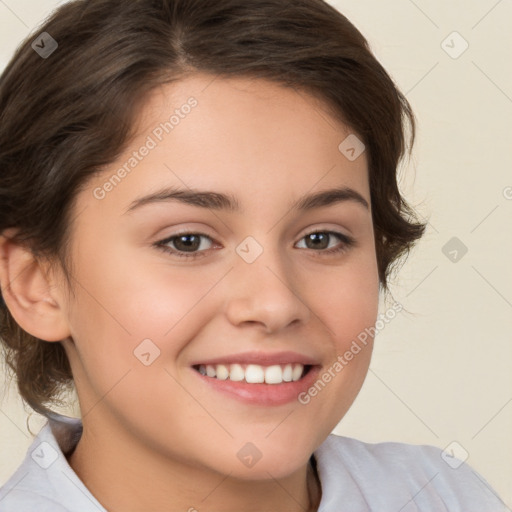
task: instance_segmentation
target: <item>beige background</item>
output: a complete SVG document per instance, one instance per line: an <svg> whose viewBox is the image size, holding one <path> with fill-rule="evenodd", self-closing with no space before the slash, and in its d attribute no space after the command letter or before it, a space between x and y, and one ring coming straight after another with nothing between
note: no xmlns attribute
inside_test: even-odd
<svg viewBox="0 0 512 512"><path fill-rule="evenodd" d="M404 171L403 190L422 216L431 218L427 233L409 259L392 291L394 296L410 313L401 313L379 333L371 367L363 391L335 432L373 442L389 440L445 447L455 440L469 456L468 462L487 479L508 505L512 507L512 234L512 156L510 151L512 116L512 49L508 32L512 18L512 3L505 0L452 1L430 0L331 0L368 38L375 53L410 100L419 120L419 133L413 160ZM47 0L1 0L0 5L0 69L4 67L18 44L60 2ZM31 440L26 428L27 415L13 389L0 400L0 485L20 463ZM465 255L455 246L444 247L454 236L468 248ZM41 418L32 415L29 424L35 433L41 425Z"/></svg>

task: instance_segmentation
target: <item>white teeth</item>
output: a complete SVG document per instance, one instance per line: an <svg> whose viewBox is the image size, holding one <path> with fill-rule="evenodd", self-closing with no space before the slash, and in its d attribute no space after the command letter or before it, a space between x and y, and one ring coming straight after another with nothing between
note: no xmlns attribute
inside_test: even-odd
<svg viewBox="0 0 512 512"><path fill-rule="evenodd" d="M282 377L283 381L287 382L291 382L292 380L292 366L291 364L287 364L284 368L282 375Z"/></svg>
<svg viewBox="0 0 512 512"><path fill-rule="evenodd" d="M283 381L282 376L282 372L283 374L281 367L278 365L273 365L275 366L270 366L265 369L265 382L268 384L278 384L282 382Z"/></svg>
<svg viewBox="0 0 512 512"><path fill-rule="evenodd" d="M216 375L217 379L224 380L226 380L229 376L229 371L226 365L217 365L216 368Z"/></svg>
<svg viewBox="0 0 512 512"><path fill-rule="evenodd" d="M293 367L292 376L292 380L294 381L298 381L300 378L302 374L303 370L303 366L298 364Z"/></svg>
<svg viewBox="0 0 512 512"><path fill-rule="evenodd" d="M247 365L245 369L242 365L238 364L225 365L221 364L215 365L199 365L199 372L203 375L221 380L241 381L245 380L248 383L257 383L278 384L285 382L298 381L302 376L304 369L303 364L289 364L283 365L273 365L266 367L259 365L251 364Z"/></svg>
<svg viewBox="0 0 512 512"><path fill-rule="evenodd" d="M245 379L247 383L263 383L265 379L264 376L264 370L261 366L257 365L248 365L245 371Z"/></svg>
<svg viewBox="0 0 512 512"><path fill-rule="evenodd" d="M232 364L230 370L229 378L233 381L240 381L244 380L245 377L245 373L241 365L237 364Z"/></svg>

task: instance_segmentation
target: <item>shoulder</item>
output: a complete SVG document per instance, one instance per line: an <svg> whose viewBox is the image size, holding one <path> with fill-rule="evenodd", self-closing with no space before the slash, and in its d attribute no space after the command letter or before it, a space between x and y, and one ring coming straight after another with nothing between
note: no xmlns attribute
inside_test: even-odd
<svg viewBox="0 0 512 512"><path fill-rule="evenodd" d="M2 494L3 486L0 490L0 510L3 512L32 512L36 510L39 512L69 512L69 509L65 508L60 504L48 498L35 493L13 489L7 489L6 493Z"/></svg>
<svg viewBox="0 0 512 512"><path fill-rule="evenodd" d="M70 512L62 503L57 502L52 496L53 481L44 473L40 472L31 464L26 460L0 489L0 510L3 512L31 512L35 510L39 512Z"/></svg>
<svg viewBox="0 0 512 512"><path fill-rule="evenodd" d="M105 510L90 493L67 462L65 454L77 441L81 432L81 424L76 421L61 422L58 424L46 424L35 438L28 450L24 460L17 470L0 489L0 512L7 512L78 512L99 512Z"/></svg>
<svg viewBox="0 0 512 512"><path fill-rule="evenodd" d="M419 511L480 512L508 510L487 481L466 463L434 446L409 444L393 442L367 443L354 439L331 434L314 453L323 490L327 493L326 499L335 501L343 495L353 497L354 503L364 503L372 509L383 510ZM319 509L326 512L331 509Z"/></svg>

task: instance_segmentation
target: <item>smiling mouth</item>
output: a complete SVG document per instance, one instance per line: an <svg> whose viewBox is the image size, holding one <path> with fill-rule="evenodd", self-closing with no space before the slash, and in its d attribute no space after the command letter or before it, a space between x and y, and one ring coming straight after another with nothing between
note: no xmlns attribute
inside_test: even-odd
<svg viewBox="0 0 512 512"><path fill-rule="evenodd" d="M244 382L250 384L260 384L264 383L272 385L298 381L305 377L311 369L313 365L305 365L298 363L294 363L266 366L254 364L219 364L209 365L199 364L191 367L204 376L219 380L228 380L236 382Z"/></svg>

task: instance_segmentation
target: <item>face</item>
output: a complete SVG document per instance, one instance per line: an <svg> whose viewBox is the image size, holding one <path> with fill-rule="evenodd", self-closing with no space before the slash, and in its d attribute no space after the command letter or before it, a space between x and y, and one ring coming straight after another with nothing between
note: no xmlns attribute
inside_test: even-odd
<svg viewBox="0 0 512 512"><path fill-rule="evenodd" d="M138 447L169 461L249 479L282 477L299 468L339 422L355 399L367 372L371 353L371 340L349 360L345 355L359 335L376 322L379 288L366 155L350 160L337 148L352 132L329 115L320 101L309 95L262 80L223 79L197 75L159 89L147 100L138 125L138 135L120 157L77 196L70 249L74 290L63 309L71 336L64 344L73 369L86 430L108 431ZM303 199L332 189L339 191L310 202Z"/></svg>

